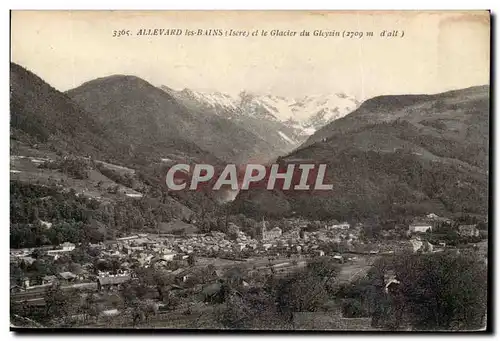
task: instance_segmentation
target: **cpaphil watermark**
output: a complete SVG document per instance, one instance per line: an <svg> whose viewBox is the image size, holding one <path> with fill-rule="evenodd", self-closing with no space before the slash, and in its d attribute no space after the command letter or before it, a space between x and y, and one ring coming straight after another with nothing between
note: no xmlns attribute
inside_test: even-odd
<svg viewBox="0 0 500 341"><path fill-rule="evenodd" d="M270 165L252 164L243 165L227 164L224 168L207 164L197 164L193 165L183 164L176 164L169 168L166 175L166 184L169 189L174 191L207 189L212 190L228 189L235 190L245 190L256 188L271 190L279 189L284 190L333 190L333 184L325 184L326 164L290 164L284 165L274 164Z"/></svg>

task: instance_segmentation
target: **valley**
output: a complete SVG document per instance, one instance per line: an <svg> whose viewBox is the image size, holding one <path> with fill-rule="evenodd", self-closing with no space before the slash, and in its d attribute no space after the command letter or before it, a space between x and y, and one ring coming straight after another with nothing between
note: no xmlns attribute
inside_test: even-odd
<svg viewBox="0 0 500 341"><path fill-rule="evenodd" d="M381 96L361 102L346 94L310 95L295 99L242 92L236 97L218 92L177 91L165 86L157 87L135 76L117 75L95 79L62 93L19 65L11 63L10 247L11 320L21 324L35 324L52 327L111 326L155 327L300 329L308 313L325 314L326 322L338 326L362 325L367 328L386 328L377 316L392 283L419 284L406 269L406 261L424 269L423 263L450 264L448 277L459 275L457 268L470 267L470 273L485 274L488 240L488 213L489 87L483 86L430 95ZM273 163L285 169L292 164L320 165L327 187L298 191L255 185L235 191L193 190L172 190L165 181L169 170L176 165L208 164L217 172L228 164L260 164L263 169ZM299 177L292 179L293 188L301 185ZM389 276L397 270L398 279Z"/></svg>

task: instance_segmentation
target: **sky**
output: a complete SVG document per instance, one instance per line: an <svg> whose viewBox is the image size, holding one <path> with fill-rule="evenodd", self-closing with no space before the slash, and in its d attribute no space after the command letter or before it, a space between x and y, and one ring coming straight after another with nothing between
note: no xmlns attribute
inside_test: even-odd
<svg viewBox="0 0 500 341"><path fill-rule="evenodd" d="M189 88L200 91L219 91L234 95L244 90L255 93L295 97L343 92L361 99L388 94L434 93L477 85L489 84L490 25L488 12L416 12L313 12L271 11L267 12L135 11L13 11L11 17L11 60L27 68L61 91L76 87L89 80L116 74L125 74L138 76L157 86L164 85L177 89ZM151 28L194 30L200 29L266 30L296 31L309 30L365 32L363 38L321 37L274 37L160 36L136 36L137 30ZM113 30L129 29L134 36L113 38ZM388 38L379 36L383 30L392 32L397 29L399 37ZM374 32L373 38L366 37L366 31Z"/></svg>

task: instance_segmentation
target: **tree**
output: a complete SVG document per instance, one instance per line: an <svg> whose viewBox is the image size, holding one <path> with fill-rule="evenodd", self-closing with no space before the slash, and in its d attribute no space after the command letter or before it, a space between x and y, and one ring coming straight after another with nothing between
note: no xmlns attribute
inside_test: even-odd
<svg viewBox="0 0 500 341"><path fill-rule="evenodd" d="M145 269L138 269L137 273L139 278L141 278L143 287L154 286L158 293L159 300L162 301L164 300L166 294L169 292L166 290L167 286L173 284L174 278L169 274L162 271L157 271L152 267Z"/></svg>
<svg viewBox="0 0 500 341"><path fill-rule="evenodd" d="M393 327L398 328L405 319L416 330L463 330L478 329L484 327L484 321L487 305L487 269L485 264L473 254L467 255L451 253L435 253L437 254L409 255L393 259L389 266L394 269L397 279L401 282L395 295L390 295L390 313L399 312L402 317L395 319L398 323Z"/></svg>
<svg viewBox="0 0 500 341"><path fill-rule="evenodd" d="M271 329L282 329L286 328L287 321L277 311L272 295L261 288L254 288L243 295L235 293L228 294L224 303L215 310L217 321L227 328L238 329L260 329L264 326Z"/></svg>
<svg viewBox="0 0 500 341"><path fill-rule="evenodd" d="M327 299L327 292L325 289L323 280L315 276L311 276L307 271L301 271L288 276L280 281L278 285L276 299L278 308L281 313L287 315L291 318L293 312L304 311L316 311Z"/></svg>
<svg viewBox="0 0 500 341"><path fill-rule="evenodd" d="M97 319L99 311L98 310L97 303L97 299L94 293L89 293L85 298L83 302L81 307L81 311L85 314L85 318L86 320L92 318Z"/></svg>
<svg viewBox="0 0 500 341"><path fill-rule="evenodd" d="M330 281L336 276L338 272L338 268L333 261L331 257L321 257L316 259L311 260L307 265L307 269L312 275L323 279L326 281Z"/></svg>
<svg viewBox="0 0 500 341"><path fill-rule="evenodd" d="M305 237L305 233L304 229L301 229L299 233L299 235L300 239L304 239Z"/></svg>
<svg viewBox="0 0 500 341"><path fill-rule="evenodd" d="M291 317L293 312L300 311L317 311L324 303L328 298L329 283L333 281L338 272L337 268L329 257L321 257L310 262L304 270L295 272L280 280L276 288L276 299L278 308L280 312Z"/></svg>
<svg viewBox="0 0 500 341"><path fill-rule="evenodd" d="M59 284L55 284L50 287L47 290L44 297L45 307L45 317L48 318L58 317L64 315L64 308L67 302L68 298L62 290Z"/></svg>
<svg viewBox="0 0 500 341"><path fill-rule="evenodd" d="M34 249L32 253L31 254L32 257L36 259L40 259L47 253L40 249Z"/></svg>
<svg viewBox="0 0 500 341"><path fill-rule="evenodd" d="M365 317L369 316L367 311L366 311L361 303L361 301L357 300L350 300L343 304L342 309L342 313L344 317L355 318L361 317Z"/></svg>

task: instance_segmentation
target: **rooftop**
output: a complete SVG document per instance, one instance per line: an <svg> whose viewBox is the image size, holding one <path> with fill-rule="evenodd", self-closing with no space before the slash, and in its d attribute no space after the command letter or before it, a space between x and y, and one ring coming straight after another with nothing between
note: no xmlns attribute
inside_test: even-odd
<svg viewBox="0 0 500 341"><path fill-rule="evenodd" d="M73 279L77 277L76 275L71 272L62 272L58 274L60 275L59 276L67 280L69 279Z"/></svg>

